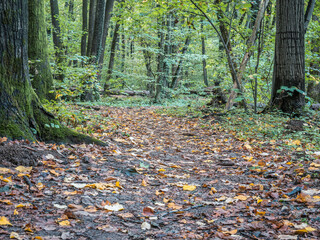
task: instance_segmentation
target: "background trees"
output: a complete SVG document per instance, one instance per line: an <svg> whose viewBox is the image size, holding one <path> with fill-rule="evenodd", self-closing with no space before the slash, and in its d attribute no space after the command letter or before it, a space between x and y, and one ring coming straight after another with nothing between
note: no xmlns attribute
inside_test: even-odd
<svg viewBox="0 0 320 240"><path fill-rule="evenodd" d="M29 0L29 64L23 63L22 68L29 66L33 87L41 101L52 98L56 101L65 100L98 100L101 93L110 93L125 90L148 90L150 99L160 104L164 99L174 98L182 94L202 93L207 85L215 97L218 93L222 100L231 95L232 102L253 103L268 103L271 95L275 106L287 112L292 112L303 107L304 100L303 45L304 41L301 37L301 23L310 22L306 37L306 81L309 86L315 86L319 78L319 42L317 37L319 33L319 8L315 7L311 22L310 11L305 16L303 12L315 3L311 0L307 3L299 2L299 16L294 15L295 23L290 25L287 20L276 15L276 8L282 13L287 7L286 2L277 3L273 0L253 1L225 1L183 0L157 1L71 0L63 1L53 0L47 1ZM282 41L279 33L283 31L297 31L297 37L291 36L294 42L286 38ZM275 63L274 83L272 91L272 70ZM49 65L55 79L52 83ZM275 41L276 22L279 30ZM299 51L290 53L293 47ZM298 58L288 57L296 53ZM40 29L40 34L36 34L36 29ZM231 108L232 104L228 104L226 108ZM281 58L286 55L289 59Z"/></svg>

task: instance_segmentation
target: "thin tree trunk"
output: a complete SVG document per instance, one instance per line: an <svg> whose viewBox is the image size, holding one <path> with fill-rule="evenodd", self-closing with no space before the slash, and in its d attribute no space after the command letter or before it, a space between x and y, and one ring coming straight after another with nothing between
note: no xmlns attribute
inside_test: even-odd
<svg viewBox="0 0 320 240"><path fill-rule="evenodd" d="M112 76L113 69L114 65L116 50L117 44L119 40L119 34L120 22L117 22L115 26L113 37L111 45L110 58L109 63L106 80L105 79L104 91L106 91L108 90L109 84L108 84Z"/></svg>
<svg viewBox="0 0 320 240"><path fill-rule="evenodd" d="M183 59L180 59L176 69L173 75L173 78L170 86L171 88L175 88L178 82L178 79L180 75L182 69L182 65ZM189 35L186 40L183 48L182 51L181 55L183 56L187 52L188 48L189 45L191 40Z"/></svg>
<svg viewBox="0 0 320 240"><path fill-rule="evenodd" d="M202 36L201 37L202 49L203 61L202 59L203 69L203 77L204 83L207 87L209 85L208 82L207 71L207 67L206 67L207 65L205 55L206 57L206 52L205 37L202 35L204 34L203 27L203 21L201 21L201 32Z"/></svg>
<svg viewBox="0 0 320 240"><path fill-rule="evenodd" d="M311 19L312 15L315 5L316 0L309 0L307 8L305 15L305 32L307 31L308 25Z"/></svg>
<svg viewBox="0 0 320 240"><path fill-rule="evenodd" d="M237 73L237 81L233 83L233 89L230 95L228 101L226 105L226 109L229 110L233 106L233 102L237 95L237 93L234 89L236 89L239 83L241 85L242 78L247 64L253 52L253 47L257 36L257 32L259 31L262 19L263 19L265 11L268 5L269 1L270 0L262 0L260 4L259 11L257 15L254 27L251 35L248 41L246 53L245 53L239 68L239 70Z"/></svg>
<svg viewBox="0 0 320 240"><path fill-rule="evenodd" d="M83 0L82 11L82 30L81 47L81 56L85 56L86 54L87 37L88 35L87 30L88 32L88 0Z"/></svg>
<svg viewBox="0 0 320 240"><path fill-rule="evenodd" d="M162 23L159 27L158 32L158 39L159 37L158 47L159 51L157 59L158 60L157 67L157 79L155 89L155 103L159 103L163 85L164 66L164 43L165 37L163 31L163 27L165 24L165 22L163 20Z"/></svg>
<svg viewBox="0 0 320 240"><path fill-rule="evenodd" d="M50 0L51 14L53 29L53 39L55 50L57 62L57 66L58 71L57 78L58 80L63 81L64 77L64 75L60 66L64 61L64 53L65 55L63 43L61 36L61 31L59 19L59 11L58 0Z"/></svg>
<svg viewBox="0 0 320 240"><path fill-rule="evenodd" d="M48 59L48 45L46 33L45 17L44 10L44 1L40 0L29 0L28 5L28 13L29 18L28 31L28 48L29 62L31 62L29 66L31 75L33 76L32 81L32 85L40 100L42 101L46 99L50 100L54 98L54 94L49 92L53 87L53 80L51 70Z"/></svg>

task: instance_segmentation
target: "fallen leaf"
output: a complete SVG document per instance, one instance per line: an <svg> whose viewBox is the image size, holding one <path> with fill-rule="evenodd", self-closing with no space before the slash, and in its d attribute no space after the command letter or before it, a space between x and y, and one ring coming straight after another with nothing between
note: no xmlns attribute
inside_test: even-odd
<svg viewBox="0 0 320 240"><path fill-rule="evenodd" d="M71 224L69 220L65 220L58 223L60 226L70 226Z"/></svg>
<svg viewBox="0 0 320 240"><path fill-rule="evenodd" d="M317 231L317 229L313 228L309 226L302 229L296 230L295 229L295 234L300 234L309 233L315 231Z"/></svg>
<svg viewBox="0 0 320 240"><path fill-rule="evenodd" d="M119 211L124 210L124 209L123 205L119 204L120 203L116 203L112 205L108 205L104 206L104 209L111 211Z"/></svg>
<svg viewBox="0 0 320 240"><path fill-rule="evenodd" d="M144 221L141 225L141 229L143 230L147 230L151 229L151 225L149 223L145 222Z"/></svg>
<svg viewBox="0 0 320 240"><path fill-rule="evenodd" d="M154 209L150 207L145 207L143 210L143 215L146 216L150 216L154 215Z"/></svg>
<svg viewBox="0 0 320 240"><path fill-rule="evenodd" d="M129 213L121 213L117 215L124 219L127 218L131 218L135 216L133 214L128 212Z"/></svg>
<svg viewBox="0 0 320 240"><path fill-rule="evenodd" d="M192 185L184 185L183 188L184 191L194 191L196 188L196 186Z"/></svg>
<svg viewBox="0 0 320 240"><path fill-rule="evenodd" d="M240 195L233 198L236 199L243 201L246 201L248 198L249 197L244 195Z"/></svg>
<svg viewBox="0 0 320 240"><path fill-rule="evenodd" d="M11 225L12 227L12 225L9 221L5 216L2 216L0 219L0 225Z"/></svg>
<svg viewBox="0 0 320 240"><path fill-rule="evenodd" d="M22 173L30 173L32 171L32 167L29 167L19 166L15 168L16 170Z"/></svg>
<svg viewBox="0 0 320 240"><path fill-rule="evenodd" d="M15 239L22 240L22 239L18 233L16 232L11 232L10 237L10 239Z"/></svg>

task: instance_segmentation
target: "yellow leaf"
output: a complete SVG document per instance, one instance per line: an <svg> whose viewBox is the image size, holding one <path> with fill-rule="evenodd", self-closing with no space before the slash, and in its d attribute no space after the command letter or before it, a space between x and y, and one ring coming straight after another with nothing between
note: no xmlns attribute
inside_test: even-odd
<svg viewBox="0 0 320 240"><path fill-rule="evenodd" d="M30 207L32 205L29 203L25 203L27 204L19 204L14 207L18 208Z"/></svg>
<svg viewBox="0 0 320 240"><path fill-rule="evenodd" d="M162 172L167 171L164 169L162 168L157 171Z"/></svg>
<svg viewBox="0 0 320 240"><path fill-rule="evenodd" d="M217 193L217 191L214 187L212 187L210 192L209 193L210 195L214 195L212 194Z"/></svg>
<svg viewBox="0 0 320 240"><path fill-rule="evenodd" d="M313 196L314 199L320 199L320 196Z"/></svg>
<svg viewBox="0 0 320 240"><path fill-rule="evenodd" d="M295 140L291 142L293 143L291 144L296 145L301 145L301 141L299 140Z"/></svg>
<svg viewBox="0 0 320 240"><path fill-rule="evenodd" d="M7 199L1 200L0 198L0 202L4 203L8 205L13 205L11 201L9 200L5 200Z"/></svg>
<svg viewBox="0 0 320 240"><path fill-rule="evenodd" d="M76 156L72 155L71 155L67 158L73 160L77 158Z"/></svg>
<svg viewBox="0 0 320 240"><path fill-rule="evenodd" d="M147 184L145 180L143 178L141 185L145 187L147 186Z"/></svg>
<svg viewBox="0 0 320 240"><path fill-rule="evenodd" d="M311 167L320 168L320 164L315 163L311 163L310 165Z"/></svg>
<svg viewBox="0 0 320 240"><path fill-rule="evenodd" d="M194 191L196 188L196 186L192 185L184 185L183 188L184 191Z"/></svg>
<svg viewBox="0 0 320 240"><path fill-rule="evenodd" d="M11 232L10 237L10 239L15 239L22 240L22 239L19 234L15 232Z"/></svg>
<svg viewBox="0 0 320 240"><path fill-rule="evenodd" d="M234 199L238 199L242 201L244 201L248 199L248 196L243 195L239 195L239 196L234 197Z"/></svg>
<svg viewBox="0 0 320 240"><path fill-rule="evenodd" d="M24 230L28 232L33 232L33 231L30 227L26 227Z"/></svg>
<svg viewBox="0 0 320 240"><path fill-rule="evenodd" d="M28 173L32 171L32 167L29 167L19 166L15 168L17 171L24 173Z"/></svg>
<svg viewBox="0 0 320 240"><path fill-rule="evenodd" d="M4 181L4 182L8 183L12 182L12 176L11 176L7 178L3 178L3 176L0 176L0 180Z"/></svg>
<svg viewBox="0 0 320 240"><path fill-rule="evenodd" d="M18 215L19 213L16 208L14 211L14 215Z"/></svg>
<svg viewBox="0 0 320 240"><path fill-rule="evenodd" d="M262 202L263 200L262 199L258 199L257 202L258 204Z"/></svg>
<svg viewBox="0 0 320 240"><path fill-rule="evenodd" d="M11 169L5 168L0 168L0 174L4 174L11 173Z"/></svg>
<svg viewBox="0 0 320 240"><path fill-rule="evenodd" d="M35 238L34 236L34 240L42 240L44 239L40 236L36 236Z"/></svg>
<svg viewBox="0 0 320 240"><path fill-rule="evenodd" d="M56 176L60 176L61 175L54 170L49 170L50 173Z"/></svg>
<svg viewBox="0 0 320 240"><path fill-rule="evenodd" d="M310 233L311 232L316 231L318 230L314 228L307 226L309 227L305 227L304 229L295 230L295 233L298 234Z"/></svg>
<svg viewBox="0 0 320 240"><path fill-rule="evenodd" d="M38 190L43 190L41 189L45 188L45 184L44 186L40 181L38 184L37 182L36 188L37 186Z"/></svg>
<svg viewBox="0 0 320 240"><path fill-rule="evenodd" d="M2 216L0 219L0 225L11 225L12 227L12 225L6 217Z"/></svg>
<svg viewBox="0 0 320 240"><path fill-rule="evenodd" d="M70 226L71 225L69 220L65 220L58 223L60 226Z"/></svg>
<svg viewBox="0 0 320 240"><path fill-rule="evenodd" d="M116 182L115 186L119 188L119 189L123 189L122 188L119 181L116 181Z"/></svg>

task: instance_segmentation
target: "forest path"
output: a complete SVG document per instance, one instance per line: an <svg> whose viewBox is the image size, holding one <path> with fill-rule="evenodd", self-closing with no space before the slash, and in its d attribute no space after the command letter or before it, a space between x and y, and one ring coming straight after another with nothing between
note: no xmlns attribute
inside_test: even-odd
<svg viewBox="0 0 320 240"><path fill-rule="evenodd" d="M319 217L320 197L319 180L307 174L311 166L302 167L292 154L278 151L274 148L274 143L264 142L259 149L237 140L231 134L212 130L209 123L216 124L215 118L206 123L202 119L185 117L180 118L157 113L157 107L133 108L100 107L95 110L90 108L85 112L91 119L83 129L95 129L94 135L110 143L108 147L101 147L83 144L62 146L27 144L26 148L51 151L42 157L43 166L34 167L27 177L23 178L17 174L29 169L14 170L6 175L13 174L13 182L19 182L20 187L9 191L2 191L0 216L6 216L12 225L4 227L2 235L15 232L26 239L31 239L31 233L44 239L236 239L297 239L298 233L301 239L315 239L319 238L320 221ZM19 212L14 216L14 209ZM8 201L14 205L7 205Z"/></svg>

